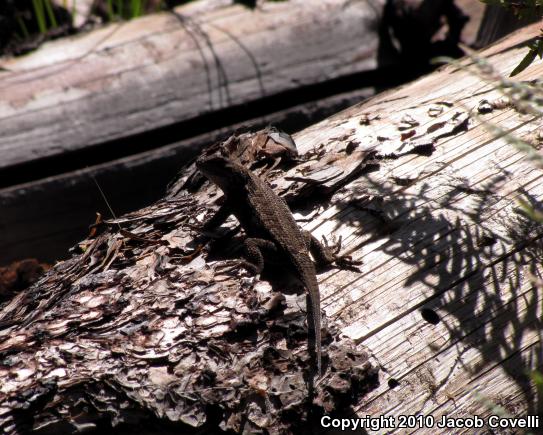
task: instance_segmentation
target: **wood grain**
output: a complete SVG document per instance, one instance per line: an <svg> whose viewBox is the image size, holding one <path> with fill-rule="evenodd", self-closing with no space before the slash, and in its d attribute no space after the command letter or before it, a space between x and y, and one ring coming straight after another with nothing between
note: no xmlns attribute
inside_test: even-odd
<svg viewBox="0 0 543 435"><path fill-rule="evenodd" d="M416 121L414 141L433 144L431 155L406 154L392 159L381 158L378 170L355 180L333 199L333 205L305 227L315 233L342 235L348 251L364 262L362 274L332 271L322 277L323 304L328 314L345 325L344 333L369 347L384 369L381 386L369 394L358 407L358 414L376 416L423 415L459 417L496 414L484 400L503 407L510 415L536 414L539 401L526 373L543 366L540 348L541 289L537 290L531 276L541 277L543 231L521 214L517 200L521 198L541 208L543 171L527 160L525 155L502 138L495 138L484 124L496 125L541 149L541 118L506 106L481 115L476 110L482 100L496 101L503 96L474 74L455 67L446 67L407 86L386 93L303 131L296 139L300 147L307 150L325 143L328 156L345 148L346 141L358 143L357 153L372 150L383 155L409 148L400 128L407 114ZM526 53L524 42L538 34L538 25L525 28L483 52L497 71L506 76ZM543 65L539 60L520 75L518 80L531 80L543 74ZM465 128L455 132L450 127L464 116L469 117ZM380 213L380 218L358 207L369 202ZM418 433L436 433L436 427L406 431ZM354 156L334 164L347 168ZM429 312L435 316L436 325L423 318ZM369 125L359 125L367 116L375 118Z"/></svg>
<svg viewBox="0 0 543 435"><path fill-rule="evenodd" d="M8 71L0 71L0 169L30 161L72 152L191 119L228 107L235 106L302 86L376 68L377 30L380 14L380 0L372 2L353 2L345 0L270 2L253 11L238 5L229 5L211 0L176 8L174 14L164 13L110 26L65 40L50 42L36 52L21 58L0 61L0 66Z"/></svg>

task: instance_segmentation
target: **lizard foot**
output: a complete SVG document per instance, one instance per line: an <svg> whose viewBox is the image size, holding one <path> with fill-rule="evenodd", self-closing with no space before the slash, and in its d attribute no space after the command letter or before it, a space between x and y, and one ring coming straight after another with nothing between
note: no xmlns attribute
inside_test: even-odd
<svg viewBox="0 0 543 435"><path fill-rule="evenodd" d="M353 260L351 255L339 255L342 245L342 238L341 234L337 240L333 237L331 245L328 241L324 234L322 237L323 241L323 245L330 254L332 258L331 257L331 262L335 263L336 266L342 269L346 269L358 272L361 270L356 266L362 265L362 261L358 260Z"/></svg>

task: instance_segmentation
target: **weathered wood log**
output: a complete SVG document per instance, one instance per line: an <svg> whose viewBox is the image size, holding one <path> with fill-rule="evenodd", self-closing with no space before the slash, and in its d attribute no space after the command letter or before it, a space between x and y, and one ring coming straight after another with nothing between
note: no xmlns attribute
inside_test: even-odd
<svg viewBox="0 0 543 435"><path fill-rule="evenodd" d="M264 161L255 168L289 201L299 222L316 236L343 236L344 249L363 262L360 272L334 269L319 275L323 306L329 323L327 367L348 375L341 385L331 371L326 372L327 397L319 390L315 406L326 413L338 410L355 383L366 391L354 409L358 415L395 417L397 432L400 415L422 414L436 423L442 416L487 418L495 412L487 403L499 405L515 417L538 412L539 399L526 373L542 367L540 328L543 230L518 209L518 198L541 207L543 169L534 166L519 149L488 131L483 122L489 122L541 148L541 117L519 109L514 95L504 102L500 92L474 74L452 65L391 93L380 95L301 132L295 137L302 159L297 165L268 172ZM187 185L186 177L173 187L168 197L147 208L110 223L79 246L83 252L55 266L39 282L0 307L0 426L7 434L28 431L72 432L118 424L142 424L154 416L163 421L209 429L213 427L253 430L264 427L283 432L297 428L291 417L304 419L304 319L295 296L272 296L272 290L283 292L292 287L274 269L254 283L223 269L229 258L236 258L236 238L227 237L205 246L195 228L207 217L219 192L205 184ZM539 33L538 26L528 27L483 52L498 71L508 74L525 54L522 44ZM379 386L366 382L371 369L357 344L363 344L380 364ZM543 65L538 61L518 77L526 82L542 75ZM437 433L436 424L418 429L418 433ZM338 339L338 326L352 341ZM344 349L350 349L354 364L348 362Z"/></svg>
<svg viewBox="0 0 543 435"><path fill-rule="evenodd" d="M115 26L69 40L50 43L32 55L2 63L11 71L0 72L0 86L10 90L4 108L0 104L0 126L8 136L0 141L6 167L0 168L0 205L0 265L29 256L52 262L65 257L68 248L83 236L96 211L110 214L89 174L94 176L103 187L117 213L136 209L157 199L180 166L192 156L197 148L221 138L243 124L260 128L271 122L293 132L312 124L373 94L376 87L388 86L406 78L383 70L366 72L375 66L382 67L391 60L384 50L375 51L372 37L381 25L379 3L371 11L360 9L353 17L352 8L369 8L369 3L360 2L355 6L336 1L315 7L307 2L289 2L288 8L301 13L309 7L314 15L334 11L341 20L341 34L333 33L325 46L314 44L326 31L329 19L311 19L298 30L297 15L268 4L254 12L229 6L229 1L207 1L176 10L188 19L201 20L205 28L236 22L233 32L260 63L263 72L260 80L267 91L264 100L258 92L247 92L258 80L244 82L243 103L258 99L244 108L213 105L209 107L193 100L186 106L204 115L187 121L185 109L169 114L160 126L148 124L150 112L163 112L164 106L154 98L155 90L175 88L187 102L193 90L177 86L177 70L185 68L200 48L209 49L203 36L175 27L167 15ZM237 41L229 37L223 41L214 33L209 35L211 42L220 41L212 48L227 70L240 67ZM153 68L145 56L128 58L131 49L138 53L149 48L148 38L156 43L162 57L169 60ZM268 28L281 17L283 30L273 37L276 45L284 38L284 50L290 50L287 57L280 51L267 49ZM471 40L478 24L477 1L463 1L459 4L472 17L463 40ZM215 65L209 59L197 68L187 67L186 74L196 80L214 72L205 70ZM66 84L82 83L94 83L78 98L65 97ZM365 50L347 62L344 35L350 33L348 45L354 43L362 30L367 36L358 40L356 50ZM311 41L311 49L300 54L299 45L287 43L292 30L301 33L306 42ZM192 49L182 53L164 42L194 36ZM114 136L88 141L88 135L100 134L111 127L115 129ZM55 137L64 143L59 147L43 133L42 128L56 130ZM139 86L141 76L132 72L152 69L144 88ZM437 22L444 8L433 7L435 17L424 14L426 21ZM126 123L152 129L145 134L135 133ZM30 102L12 107L7 102L18 98ZM74 119L86 119L75 128L65 125ZM213 95L220 93L221 84L212 80ZM30 125L29 117L40 117L40 124ZM165 32L153 32L163 24L167 24ZM219 129L205 134L201 127ZM12 131L22 142L14 141L8 131ZM294 65L307 65L306 74ZM100 123L102 117L109 117L104 128ZM320 56L329 59L323 67ZM100 109L94 102L98 98L102 101ZM312 61L303 61L305 55L312 56ZM85 114L90 110L96 113L90 118ZM11 152L18 156L10 163ZM334 52L332 44L342 45ZM119 58L119 51L128 55ZM318 63L318 72L311 66Z"/></svg>
<svg viewBox="0 0 543 435"><path fill-rule="evenodd" d="M295 0L287 2L264 2L254 11L217 0L205 0L180 7L171 12L113 25L71 38L49 43L36 52L21 58L0 60L0 90L4 91L0 106L0 147L3 157L0 167L0 185L7 186L27 181L20 176L39 178L76 168L76 156L93 162L102 162L173 142L204 131L225 126L223 109L233 108L228 115L233 123L247 118L235 118L234 112L242 112L244 104L272 96L290 98L289 91L307 92L305 101L316 98L313 89L304 87L340 79L351 80L359 79L362 86L383 86L377 81L359 74L389 66L397 61L396 50L386 50L393 45L382 39L396 33L396 44L409 46L404 28L418 27L409 33L418 35L414 41L428 47L446 27L440 23L444 17L453 35L447 38L447 44L456 45L466 19L461 11L450 7L451 0L436 1L428 11L421 2L411 2L406 10L388 13L389 23L382 20L384 0L368 2L351 2L347 0L328 0L316 4ZM64 161L50 160L56 156L66 157ZM28 166L31 162L42 162L48 164ZM34 174L19 170L33 168ZM269 33L273 31L273 46Z"/></svg>
<svg viewBox="0 0 543 435"><path fill-rule="evenodd" d="M0 264L6 264L23 258L34 257L46 262L54 262L67 257L69 248L88 234L88 226L94 222L96 211L111 218L111 213L92 178L94 178L105 193L115 213L119 214L138 209L155 201L163 195L168 184L174 180L181 167L204 146L226 138L235 130L249 126L255 129L262 128L271 123L293 131L327 117L372 95L373 91L368 88L359 91L341 94L314 102L308 103L201 135L152 150L86 168L7 188L0 189Z"/></svg>
<svg viewBox="0 0 543 435"><path fill-rule="evenodd" d="M2 61L0 75L0 133L1 169L35 160L80 150L173 125L211 113L314 83L373 69L377 64L378 25L382 8L378 0L374 4L344 0L270 2L253 11L238 5L228 5L210 0L178 7L174 14L163 13L104 28L66 40L52 42L26 57ZM100 152L113 152L101 147Z"/></svg>
<svg viewBox="0 0 543 435"><path fill-rule="evenodd" d="M5 70L0 72L0 139L0 202L3 212L0 218L0 264L28 257L36 257L43 261L54 261L65 256L67 249L83 237L96 211L108 212L89 174L93 174L105 190L116 213L136 209L157 199L182 165L193 155L197 148L214 141L243 124L262 127L269 121L295 131L357 102L371 94L377 82L359 84L360 89L341 95L342 86L323 87L317 94L299 100L287 92L301 87L373 69L376 64L377 29L381 10L361 3L348 5L346 0L334 0L316 5L303 2L268 3L254 11L223 1L206 1L175 9L179 17L167 13L112 26L66 40L51 42L29 56L0 62ZM331 13L339 23L334 32L329 32ZM244 104L261 100L242 114ZM274 49L269 50L272 32ZM280 98L288 99L288 103L279 103Z"/></svg>

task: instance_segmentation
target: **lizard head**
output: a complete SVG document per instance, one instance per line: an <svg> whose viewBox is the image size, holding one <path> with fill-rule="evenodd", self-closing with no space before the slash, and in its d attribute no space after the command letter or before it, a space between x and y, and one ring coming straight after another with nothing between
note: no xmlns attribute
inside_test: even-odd
<svg viewBox="0 0 543 435"><path fill-rule="evenodd" d="M226 157L219 154L213 154L208 156L204 155L198 158L196 162L196 165L200 172L215 184L219 186L226 195L230 191L236 191L244 186L246 182L246 178L249 177L248 171L240 164Z"/></svg>

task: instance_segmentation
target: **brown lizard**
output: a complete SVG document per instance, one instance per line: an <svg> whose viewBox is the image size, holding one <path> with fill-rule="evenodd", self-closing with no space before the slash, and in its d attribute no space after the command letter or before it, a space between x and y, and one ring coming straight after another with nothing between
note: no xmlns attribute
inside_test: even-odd
<svg viewBox="0 0 543 435"><path fill-rule="evenodd" d="M316 373L318 378L322 375L321 323L320 298L315 265L309 254L311 252L318 264L328 264L342 260L346 265L349 261L338 256L309 233L300 229L285 201L275 193L268 184L242 165L217 153L209 156L201 156L195 164L204 175L221 189L227 200L217 214L223 219L233 213L248 237L245 241L246 257L248 261L243 265L259 275L264 266L264 259L261 250L274 251L287 258L308 292L308 325L315 344L313 351L316 359ZM218 219L212 218L213 226L218 224Z"/></svg>

